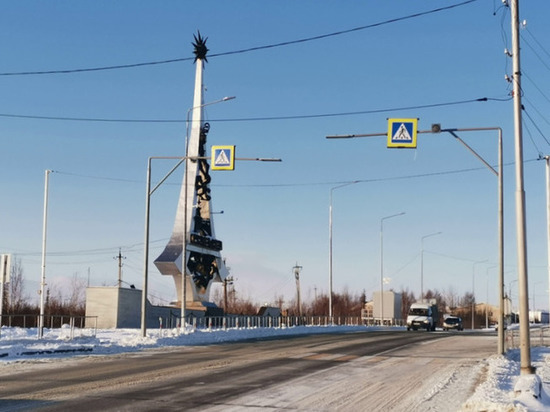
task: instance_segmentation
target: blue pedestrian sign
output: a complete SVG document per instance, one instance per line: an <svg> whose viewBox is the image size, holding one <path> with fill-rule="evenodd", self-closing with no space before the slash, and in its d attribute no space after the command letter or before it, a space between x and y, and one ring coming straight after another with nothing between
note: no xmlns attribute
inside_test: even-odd
<svg viewBox="0 0 550 412"><path fill-rule="evenodd" d="M387 148L416 148L418 119L414 118L405 119L403 118L398 118L394 119L388 119L388 135Z"/></svg>
<svg viewBox="0 0 550 412"><path fill-rule="evenodd" d="M231 146L212 146L211 155L211 170L234 170L235 150L235 145Z"/></svg>

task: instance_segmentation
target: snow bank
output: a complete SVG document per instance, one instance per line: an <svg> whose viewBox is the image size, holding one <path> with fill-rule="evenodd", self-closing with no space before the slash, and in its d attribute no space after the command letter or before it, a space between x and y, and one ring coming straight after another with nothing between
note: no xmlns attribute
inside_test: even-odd
<svg viewBox="0 0 550 412"><path fill-rule="evenodd" d="M532 365L536 368L536 375L520 375L520 354L519 349L509 350L505 356L494 355L486 361L485 380L478 385L474 394L462 407L461 411L478 411L507 412L518 411L541 412L550 410L550 365L550 348L542 347L536 347L531 350Z"/></svg>
<svg viewBox="0 0 550 412"><path fill-rule="evenodd" d="M176 329L166 330L149 330L146 337L141 336L141 331L134 329L100 330L94 335L85 330L72 333L68 326L60 329L45 330L42 339L38 339L37 329L29 329L2 327L0 338L0 368L7 368L14 362L34 360L46 361L74 356L97 356L165 347L204 345L279 336L299 335L303 334L366 331L364 326L305 326L286 328L226 329L228 330L188 329L183 332ZM520 355L518 349L509 350L505 356L494 355L482 363L481 368L483 373L474 393L462 407L462 411L510 412L515 411L541 412L550 411L550 347L532 347L532 364L536 369L536 377L532 375L520 376ZM376 327L370 327L366 330L381 330Z"/></svg>

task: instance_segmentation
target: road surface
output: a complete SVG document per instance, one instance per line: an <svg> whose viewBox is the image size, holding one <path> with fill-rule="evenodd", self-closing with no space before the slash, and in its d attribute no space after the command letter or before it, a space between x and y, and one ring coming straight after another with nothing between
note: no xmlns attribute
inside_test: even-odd
<svg viewBox="0 0 550 412"><path fill-rule="evenodd" d="M442 411L457 410L483 378L483 360L496 352L496 336L484 334L398 331L299 336L291 338L262 340L216 345L161 349L142 353L72 359L46 363L8 365L0 371L0 411L29 410L51 411L66 410L139 411L162 410L240 411L244 410L355 411L359 410L380 411Z"/></svg>

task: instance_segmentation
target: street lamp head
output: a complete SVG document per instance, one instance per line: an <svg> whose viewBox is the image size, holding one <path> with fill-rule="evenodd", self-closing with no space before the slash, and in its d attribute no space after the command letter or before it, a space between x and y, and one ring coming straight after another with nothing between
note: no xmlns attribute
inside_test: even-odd
<svg viewBox="0 0 550 412"><path fill-rule="evenodd" d="M440 232L437 232L425 235L421 237L421 241L422 241L426 238L442 234L444 232L438 231Z"/></svg>
<svg viewBox="0 0 550 412"><path fill-rule="evenodd" d="M399 213L387 216L381 218L381 221L395 217L405 215L406 213L407 212L402 212L400 213Z"/></svg>
<svg viewBox="0 0 550 412"><path fill-rule="evenodd" d="M237 97L235 96L226 96L228 97L224 97L223 96L222 101L226 101L235 99Z"/></svg>

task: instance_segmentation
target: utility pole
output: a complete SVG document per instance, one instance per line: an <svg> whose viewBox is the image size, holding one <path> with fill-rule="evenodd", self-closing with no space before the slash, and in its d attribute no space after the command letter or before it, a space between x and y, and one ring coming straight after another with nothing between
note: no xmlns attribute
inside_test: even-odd
<svg viewBox="0 0 550 412"><path fill-rule="evenodd" d="M300 319L302 316L301 298L300 291L300 280L299 282L300 272L303 266L299 266L297 262L296 264L293 268L296 282L297 292L297 296L298 312Z"/></svg>
<svg viewBox="0 0 550 412"><path fill-rule="evenodd" d="M512 76L513 82L514 131L515 155L516 187L516 231L518 275L519 300L520 350L520 364L521 374L535 374L535 369L531 364L529 320L528 285L526 225L524 181L523 168L522 113L522 100L520 56L519 25L519 0L511 0L510 8L511 14L512 48L513 72Z"/></svg>
<svg viewBox="0 0 550 412"><path fill-rule="evenodd" d="M550 156L546 155L548 156L544 156L545 161L546 165L545 169L546 171L546 197L547 227L547 260L548 282L548 290L549 296L548 294L549 313L550 311Z"/></svg>
<svg viewBox="0 0 550 412"><path fill-rule="evenodd" d="M40 288L40 312L38 332L38 337L41 338L43 337L45 307L45 305L46 270L46 257L47 225L48 209L49 187L49 174L52 173L52 170L45 170L44 199L43 222L42 251L41 279Z"/></svg>
<svg viewBox="0 0 550 412"><path fill-rule="evenodd" d="M234 280L232 276L228 276L223 280L224 298L224 314L227 314L228 303L227 284L232 285Z"/></svg>
<svg viewBox="0 0 550 412"><path fill-rule="evenodd" d="M113 257L113 259L118 259L118 287L121 288L122 280L122 265L123 267L122 260L127 258L121 254L121 248L119 248L119 252L118 256Z"/></svg>
<svg viewBox="0 0 550 412"><path fill-rule="evenodd" d="M2 254L0 257L0 317L0 328L2 325L2 318L5 294L5 283L10 283L11 259L11 254Z"/></svg>

